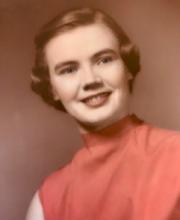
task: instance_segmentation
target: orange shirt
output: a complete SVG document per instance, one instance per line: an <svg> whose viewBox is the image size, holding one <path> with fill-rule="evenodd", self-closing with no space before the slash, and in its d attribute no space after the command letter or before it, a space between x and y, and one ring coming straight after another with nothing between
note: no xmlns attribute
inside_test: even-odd
<svg viewBox="0 0 180 220"><path fill-rule="evenodd" d="M180 220L180 133L172 131L156 128L139 120L134 115L125 117L118 122L98 132L87 134L83 136L85 147L80 150L74 157L70 164L56 172L46 179L39 191L41 202L44 210L45 220Z"/></svg>

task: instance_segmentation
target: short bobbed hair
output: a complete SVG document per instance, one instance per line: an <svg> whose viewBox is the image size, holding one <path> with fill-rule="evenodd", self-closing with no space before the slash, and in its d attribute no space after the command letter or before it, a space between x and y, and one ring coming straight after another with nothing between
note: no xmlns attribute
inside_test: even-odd
<svg viewBox="0 0 180 220"><path fill-rule="evenodd" d="M49 104L60 110L66 111L65 110L61 102L54 99L49 73L49 69L45 59L45 47L50 40L56 36L74 29L78 27L86 26L91 24L98 23L104 24L106 26L111 30L117 39L119 43L119 47L120 55L128 71L132 74L133 78L129 84L131 92L132 90L133 82L137 74L140 70L140 63L139 52L136 46L131 42L129 38L120 26L108 15L104 12L98 9L86 8L79 8L77 9L73 9L57 15L55 18L43 26L38 33L35 38L36 53L34 66L32 72L32 77L31 88L45 100Z"/></svg>

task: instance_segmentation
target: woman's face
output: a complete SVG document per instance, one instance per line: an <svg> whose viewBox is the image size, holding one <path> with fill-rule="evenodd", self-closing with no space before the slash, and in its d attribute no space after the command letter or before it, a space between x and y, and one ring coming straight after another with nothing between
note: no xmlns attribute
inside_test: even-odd
<svg viewBox="0 0 180 220"><path fill-rule="evenodd" d="M76 28L65 33L62 33L50 40L46 46L45 51L47 63L49 67L51 84L53 89L55 98L60 100L68 112L82 127L98 129L118 120L122 117L127 114L127 100L129 92L128 89L128 79L130 75L127 71L123 62L119 54L119 45L118 41L110 29L102 24L96 23L90 25Z"/></svg>

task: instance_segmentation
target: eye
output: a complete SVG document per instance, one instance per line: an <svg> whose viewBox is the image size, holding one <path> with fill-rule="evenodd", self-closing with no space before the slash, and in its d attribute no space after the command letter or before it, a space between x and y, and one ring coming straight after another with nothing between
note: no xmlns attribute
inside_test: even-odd
<svg viewBox="0 0 180 220"><path fill-rule="evenodd" d="M71 74L77 71L78 67L77 69L77 66L70 66L66 67L60 70L60 71L57 73L61 75L62 73L62 75L65 74Z"/></svg>
<svg viewBox="0 0 180 220"><path fill-rule="evenodd" d="M98 65L105 64L106 64L113 61L113 57L111 56L105 56L107 57L103 57L98 60Z"/></svg>

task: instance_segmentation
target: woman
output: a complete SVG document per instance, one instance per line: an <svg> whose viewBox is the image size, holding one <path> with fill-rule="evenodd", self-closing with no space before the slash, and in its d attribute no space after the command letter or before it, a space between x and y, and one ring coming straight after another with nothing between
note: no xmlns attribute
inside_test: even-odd
<svg viewBox="0 0 180 220"><path fill-rule="evenodd" d="M180 137L178 133L157 128L143 122L134 115L129 115L128 104L129 95L132 91L133 81L140 68L138 50L121 28L113 19L102 11L89 8L72 10L59 15L42 28L36 38L36 59L33 71L32 84L33 90L42 96L45 101L59 109L65 111L74 118L84 141L85 147L78 152L69 164L46 179L41 187L35 195L29 209L27 220L43 219L50 220L70 219L75 220L87 219L92 220L117 220L155 220L178 219L180 184L179 168L180 164Z"/></svg>

